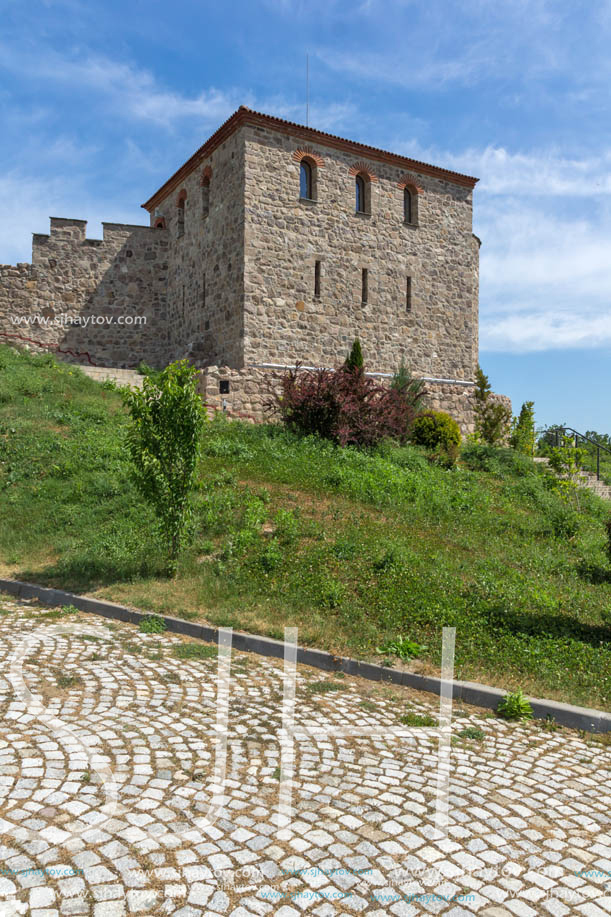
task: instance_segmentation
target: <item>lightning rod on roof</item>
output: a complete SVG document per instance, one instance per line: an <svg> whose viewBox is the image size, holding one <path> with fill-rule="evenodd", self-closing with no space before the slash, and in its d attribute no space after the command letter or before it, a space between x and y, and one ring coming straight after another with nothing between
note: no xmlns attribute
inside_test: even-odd
<svg viewBox="0 0 611 917"><path fill-rule="evenodd" d="M310 54L306 53L306 126L309 126L309 55Z"/></svg>

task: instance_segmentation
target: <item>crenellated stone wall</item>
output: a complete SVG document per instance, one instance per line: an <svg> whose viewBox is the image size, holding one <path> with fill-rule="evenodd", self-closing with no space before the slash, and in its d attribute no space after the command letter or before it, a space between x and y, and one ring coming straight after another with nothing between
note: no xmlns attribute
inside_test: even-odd
<svg viewBox="0 0 611 917"><path fill-rule="evenodd" d="M103 240L86 239L86 221L51 218L50 235L33 235L32 264L0 268L0 339L31 344L33 349L55 350L67 358L79 362L122 367L136 366L142 359L154 366L166 365L169 346L169 328L165 287L168 264L168 234L142 226L103 223Z"/></svg>

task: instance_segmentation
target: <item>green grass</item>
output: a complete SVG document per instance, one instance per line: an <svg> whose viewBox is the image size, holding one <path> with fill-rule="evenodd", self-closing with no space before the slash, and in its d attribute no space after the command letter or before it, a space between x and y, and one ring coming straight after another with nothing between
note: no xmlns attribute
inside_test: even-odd
<svg viewBox="0 0 611 917"><path fill-rule="evenodd" d="M186 643L173 646L173 653L177 658L184 659L204 659L215 658L218 653L217 647L198 643Z"/></svg>
<svg viewBox="0 0 611 917"><path fill-rule="evenodd" d="M308 684L306 689L309 694L323 694L340 691L344 690L344 686L340 683L327 680L322 680L320 681L312 682Z"/></svg>
<svg viewBox="0 0 611 917"><path fill-rule="evenodd" d="M562 501L544 470L511 451L468 446L457 469L448 471L430 464L419 449L387 445L369 453L295 437L277 427L220 421L209 424L204 437L200 487L195 496L192 542L183 555L176 579L165 579L163 548L155 536L154 518L133 487L122 443L128 421L118 393L85 377L75 367L0 347L0 562L4 575L102 596L137 606L152 614L169 614L282 638L285 626L299 627L299 643L381 661L377 650L403 637L424 647L420 658L410 664L423 673L438 670L443 624L457 627L455 677L608 709L611 704L611 576L605 554L604 522L610 507L589 493L582 495L580 514Z"/></svg>
<svg viewBox="0 0 611 917"><path fill-rule="evenodd" d="M412 727L436 727L439 725L437 719L427 714L418 714L413 712L409 712L399 717L402 724Z"/></svg>
<svg viewBox="0 0 611 917"><path fill-rule="evenodd" d="M470 726L463 729L458 732L458 736L462 738L470 739L474 740L481 741L485 738L485 733L478 727L474 726Z"/></svg>

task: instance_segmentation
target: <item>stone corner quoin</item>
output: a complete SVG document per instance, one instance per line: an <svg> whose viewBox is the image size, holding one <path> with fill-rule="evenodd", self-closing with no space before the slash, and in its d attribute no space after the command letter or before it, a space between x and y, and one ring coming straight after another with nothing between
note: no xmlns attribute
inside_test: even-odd
<svg viewBox="0 0 611 917"><path fill-rule="evenodd" d="M261 421L271 393L286 366L333 367L342 361L356 336L361 340L369 371L389 376L404 361L414 373L427 379L428 404L453 414L466 434L473 429L472 386L478 359L478 294L479 240L472 233L472 196L476 179L241 108L143 205L149 216L148 227L104 222L102 240L87 238L85 220L51 217L49 234L33 235L32 264L0 265L0 340L58 354L63 359L89 366L131 369L143 361L156 368L185 356L202 370L201 390L211 409Z"/></svg>

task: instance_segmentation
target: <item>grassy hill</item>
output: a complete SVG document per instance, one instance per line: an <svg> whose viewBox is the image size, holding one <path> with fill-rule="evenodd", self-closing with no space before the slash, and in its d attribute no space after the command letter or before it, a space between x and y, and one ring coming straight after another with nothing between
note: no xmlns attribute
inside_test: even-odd
<svg viewBox="0 0 611 917"><path fill-rule="evenodd" d="M412 668L432 672L439 663L442 624L457 626L457 676L607 709L611 706L611 581L604 549L608 505L585 492L578 514L555 493L547 475L525 458L506 450L465 447L459 468L449 471L429 464L423 453L412 447L385 446L370 454L293 436L277 427L215 421L206 430L192 544L184 554L176 580L165 580L151 512L134 490L122 446L127 420L118 392L84 377L75 367L0 347L0 568L3 575L83 591L145 608L282 638L284 624L298 625L300 643L379 660L376 648L400 634L427 647Z"/></svg>

